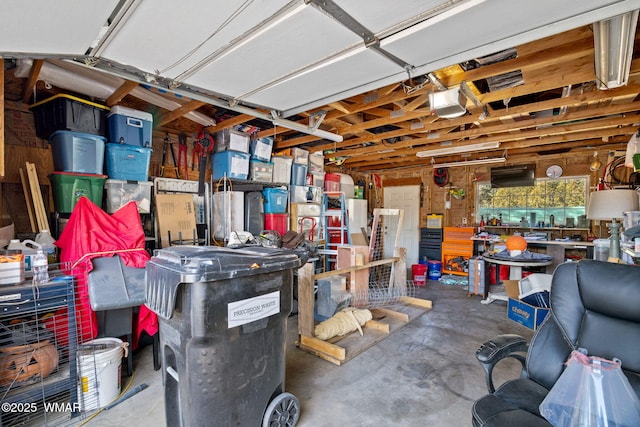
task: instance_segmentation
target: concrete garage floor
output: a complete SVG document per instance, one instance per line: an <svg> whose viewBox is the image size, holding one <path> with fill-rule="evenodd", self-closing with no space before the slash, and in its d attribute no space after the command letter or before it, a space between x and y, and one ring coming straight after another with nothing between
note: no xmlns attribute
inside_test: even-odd
<svg viewBox="0 0 640 427"><path fill-rule="evenodd" d="M468 297L465 288L430 280L425 287L416 288L416 297L432 300L433 308L371 348L341 366L337 366L299 349L294 345L297 338L297 315L288 318L288 340L286 348L286 389L300 400L301 414L297 425L301 427L372 426L466 426L471 424L471 408L474 400L487 392L482 369L475 358L475 350L486 340L501 333L518 333L529 339L534 332L508 319L505 301L495 301L489 305L481 304L479 295ZM81 421L89 426L150 426L159 427L165 425L164 404L164 391L160 371L153 371L151 347L146 347L136 354L134 360L135 371L131 388L144 383L147 388L107 411ZM519 364L510 359L501 362L495 373L498 384L519 374ZM123 389L130 379L123 376ZM263 420L256 420L257 427Z"/></svg>

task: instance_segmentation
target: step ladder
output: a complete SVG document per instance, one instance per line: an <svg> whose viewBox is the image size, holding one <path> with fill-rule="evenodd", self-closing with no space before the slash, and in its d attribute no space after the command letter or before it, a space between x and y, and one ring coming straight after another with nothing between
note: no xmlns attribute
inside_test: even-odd
<svg viewBox="0 0 640 427"><path fill-rule="evenodd" d="M320 227L318 227L318 237L316 241L318 245L318 254L323 256L324 260L324 271L329 271L335 269L337 259L338 247L351 244L351 239L348 224L348 217L344 193L340 192L323 192L322 199L320 217Z"/></svg>

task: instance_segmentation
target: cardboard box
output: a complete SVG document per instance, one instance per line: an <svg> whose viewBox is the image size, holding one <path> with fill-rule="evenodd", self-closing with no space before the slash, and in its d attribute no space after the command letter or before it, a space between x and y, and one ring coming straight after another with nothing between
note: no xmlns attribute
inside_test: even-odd
<svg viewBox="0 0 640 427"><path fill-rule="evenodd" d="M548 314L549 309L547 308L536 307L519 300L511 298L508 299L508 318L526 327L535 331L540 325Z"/></svg>
<svg viewBox="0 0 640 427"><path fill-rule="evenodd" d="M196 228L195 211L193 199L193 195L189 194L158 194L155 196L156 214L161 241L161 248L170 247L168 234L171 233L171 240L178 240L181 232L184 240L192 239Z"/></svg>
<svg viewBox="0 0 640 427"><path fill-rule="evenodd" d="M520 281L518 280L503 280L502 282L505 288L505 290L509 298L512 298L516 300L519 300L519 285Z"/></svg>

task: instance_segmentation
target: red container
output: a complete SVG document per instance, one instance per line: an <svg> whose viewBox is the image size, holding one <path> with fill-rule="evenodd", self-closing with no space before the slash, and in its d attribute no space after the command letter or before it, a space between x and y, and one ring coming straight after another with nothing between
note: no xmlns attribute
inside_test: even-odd
<svg viewBox="0 0 640 427"><path fill-rule="evenodd" d="M326 173L324 177L324 190L327 192L340 192L340 186L341 178L339 174Z"/></svg>
<svg viewBox="0 0 640 427"><path fill-rule="evenodd" d="M509 279L509 272L510 274L509 266L505 265L499 265L499 277L500 281L507 280ZM489 275L489 284L494 285L498 284L496 278L496 265L491 265Z"/></svg>
<svg viewBox="0 0 640 427"><path fill-rule="evenodd" d="M287 213L264 213L264 226L265 230L274 230L278 231L283 236L288 230L289 221L289 217Z"/></svg>
<svg viewBox="0 0 640 427"><path fill-rule="evenodd" d="M347 231L343 232L342 239L341 238L341 234L339 230L329 230L329 243L336 244L342 244L340 245L348 244L348 236Z"/></svg>
<svg viewBox="0 0 640 427"><path fill-rule="evenodd" d="M426 286L426 279L427 265L423 264L412 264L412 271L413 281L416 286Z"/></svg>
<svg viewBox="0 0 640 427"><path fill-rule="evenodd" d="M334 210L339 214L337 215L330 215L332 209L328 209L326 219L327 217L327 226L330 227L340 227L341 225L341 217L340 210Z"/></svg>

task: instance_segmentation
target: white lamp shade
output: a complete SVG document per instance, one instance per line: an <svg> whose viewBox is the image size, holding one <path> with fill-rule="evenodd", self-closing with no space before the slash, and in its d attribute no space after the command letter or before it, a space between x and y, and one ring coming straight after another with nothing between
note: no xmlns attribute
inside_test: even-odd
<svg viewBox="0 0 640 427"><path fill-rule="evenodd" d="M638 210L639 204L639 195L637 191L628 189L614 189L594 192L590 194L590 198L587 210L587 218L595 220L605 220L624 217L624 212Z"/></svg>
<svg viewBox="0 0 640 427"><path fill-rule="evenodd" d="M627 144L625 159L625 166L633 168L635 171L635 166L633 160L633 156L640 153L640 141L637 134L638 133L634 133L630 139Z"/></svg>

